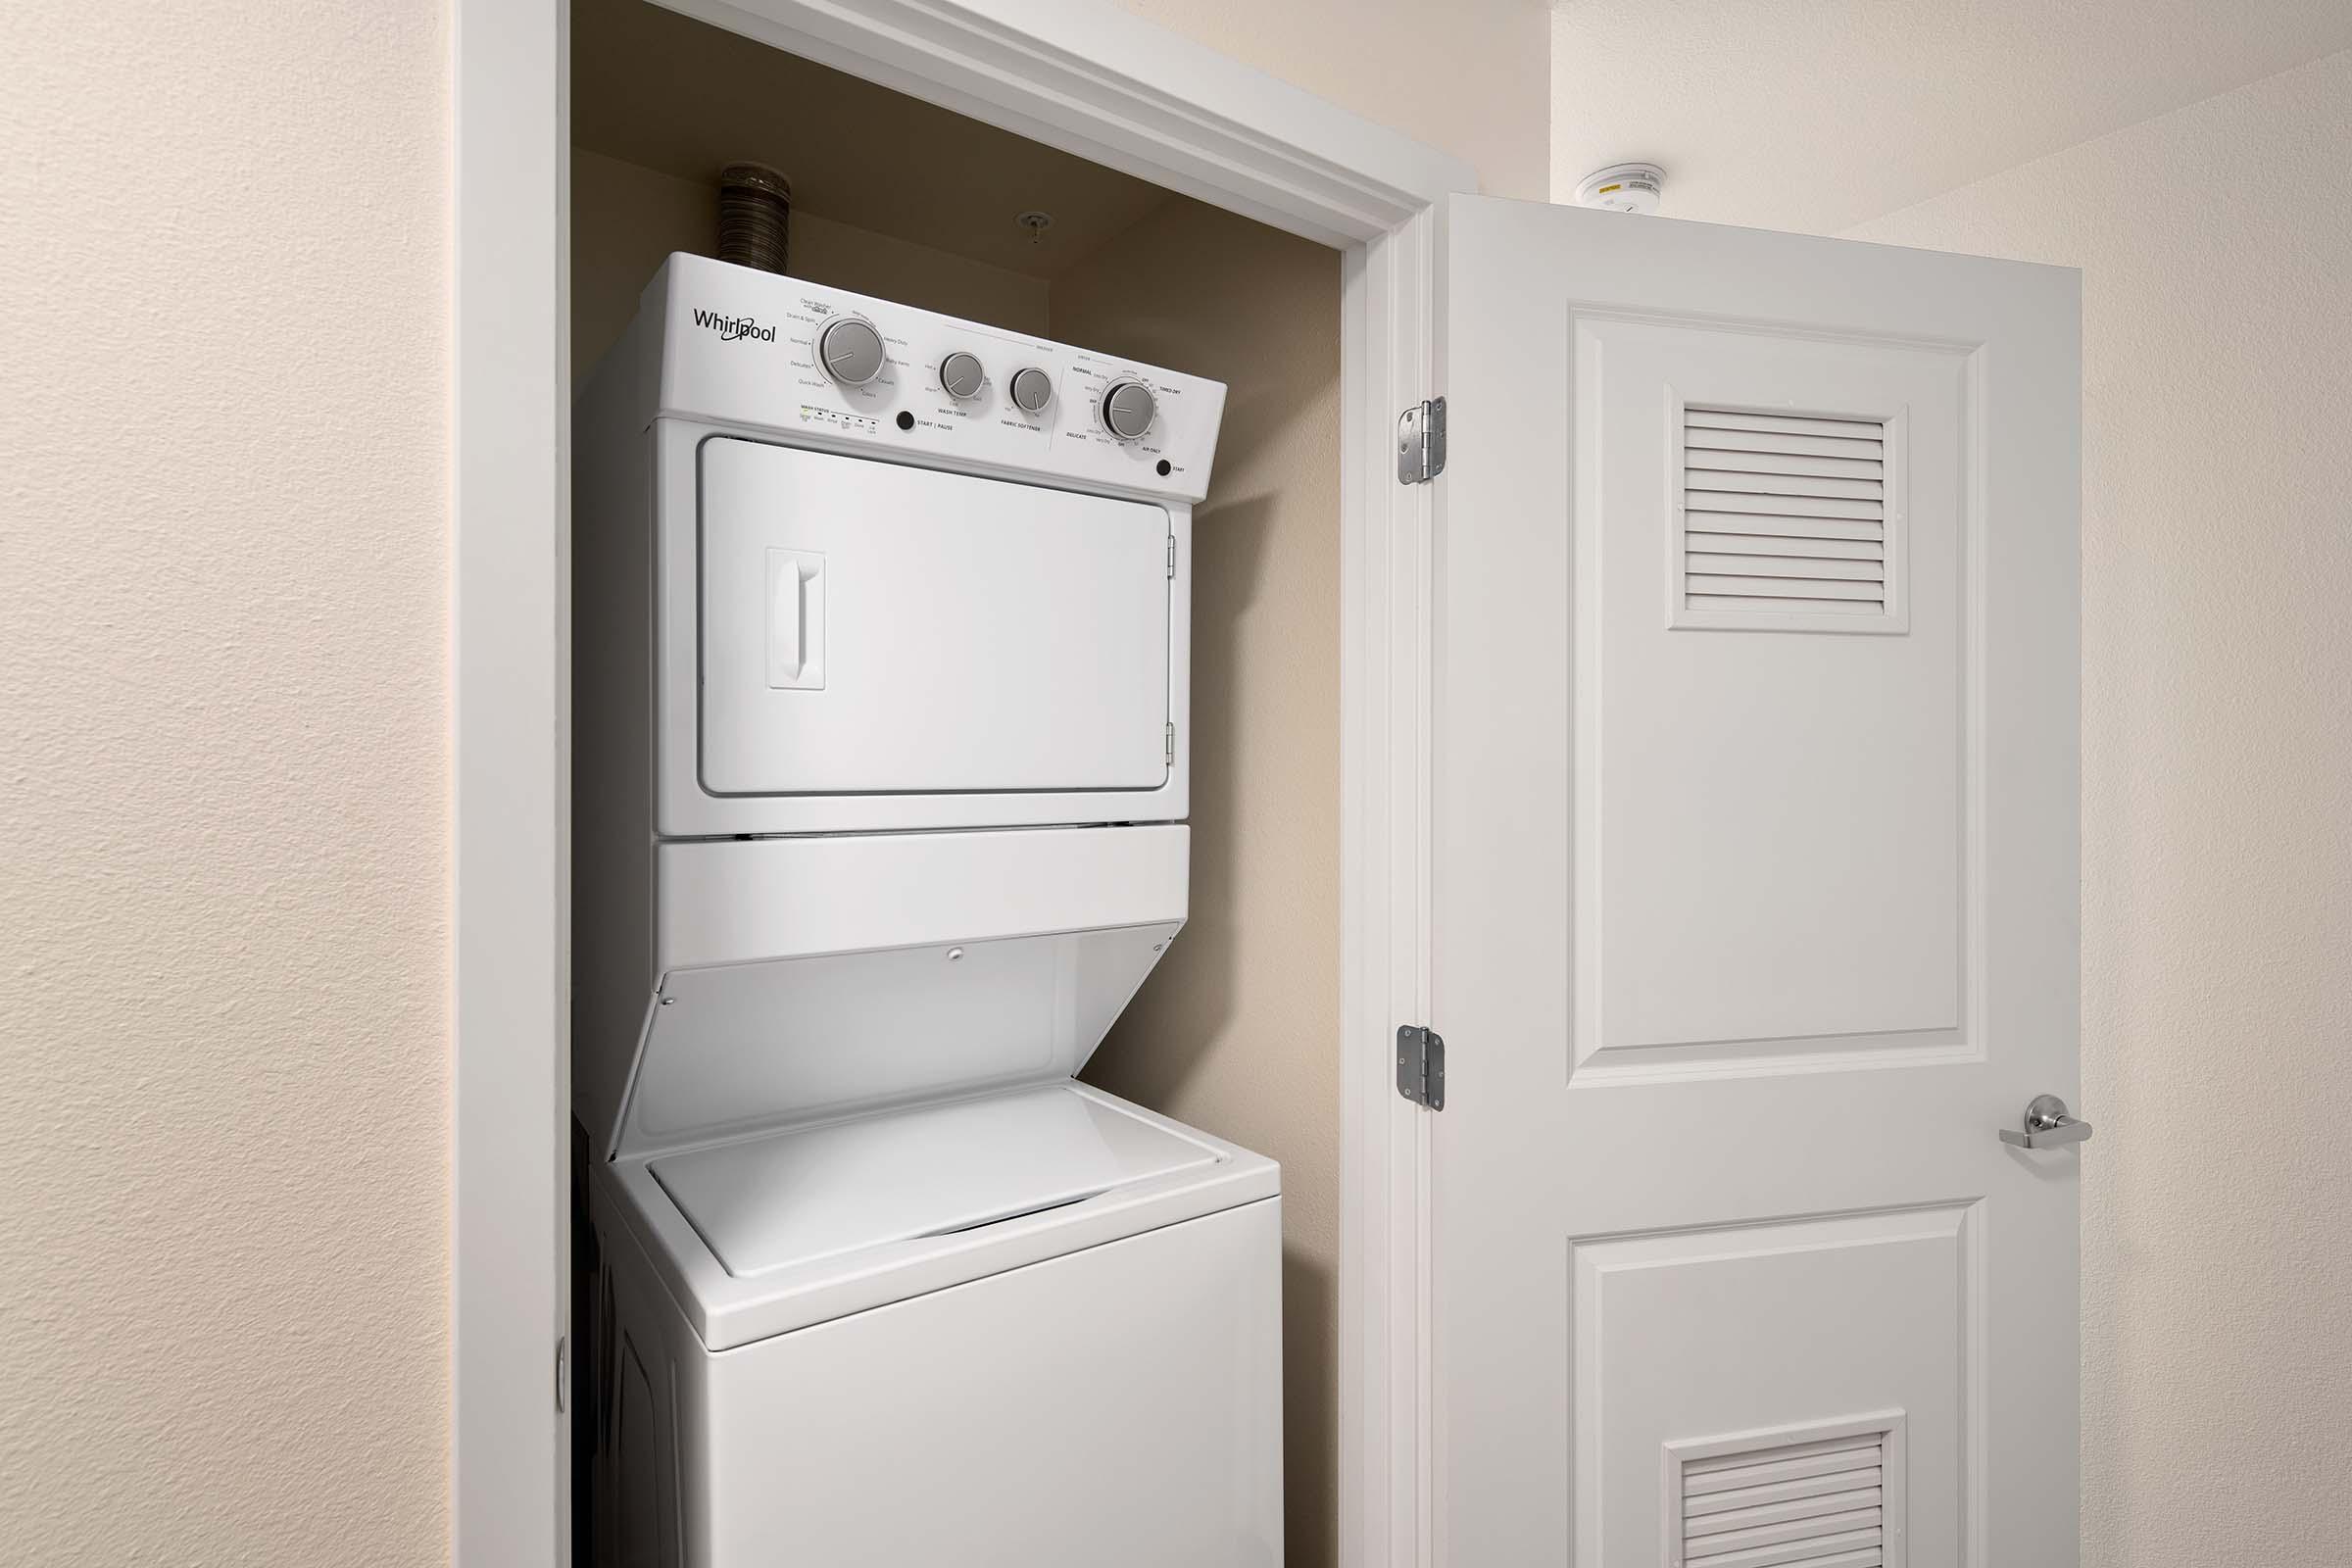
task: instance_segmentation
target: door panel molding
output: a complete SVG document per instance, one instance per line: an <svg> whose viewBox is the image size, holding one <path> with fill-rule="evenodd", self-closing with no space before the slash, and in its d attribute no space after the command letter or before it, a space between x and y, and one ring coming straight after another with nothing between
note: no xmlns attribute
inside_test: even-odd
<svg viewBox="0 0 2352 1568"><path fill-rule="evenodd" d="M1595 310L1569 305L1574 487L1575 900L1570 916L1578 934L1572 1078L1605 1083L1981 1056L1983 834L1970 830L1984 792L1984 752L1970 697L1982 684L1981 577L1965 564L1982 531L1982 498L1966 485L1979 433L1971 421L1978 346L1706 317ZM1707 495L1707 504L1776 509L1733 525L1720 514L1688 513L1687 412L1691 406L1869 418L1879 433L1869 479L1832 482L1886 494L1867 501ZM1869 616L1683 610L1680 579L1692 519L1760 530L1746 547L1766 551L1807 527L1838 536L1808 548L1846 555L1798 568L1787 555L1720 558L1767 574L1802 569L1883 572L1884 610ZM1707 484L1791 492L1806 484L1769 473L1714 476ZM1761 909L1787 951L1751 951ZM1861 861L1839 882L1823 872L1841 854ZM1861 624L1885 637L1842 639ZM1666 601L1663 636L1649 604Z"/></svg>

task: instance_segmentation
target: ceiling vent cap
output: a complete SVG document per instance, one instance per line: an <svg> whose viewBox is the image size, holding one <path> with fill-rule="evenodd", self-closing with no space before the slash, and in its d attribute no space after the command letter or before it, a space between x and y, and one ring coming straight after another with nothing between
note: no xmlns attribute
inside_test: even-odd
<svg viewBox="0 0 2352 1568"><path fill-rule="evenodd" d="M1652 214L1658 210L1665 174L1660 167L1650 163L1626 163L1613 165L1591 173L1579 184L1575 199L1579 206L1630 213Z"/></svg>

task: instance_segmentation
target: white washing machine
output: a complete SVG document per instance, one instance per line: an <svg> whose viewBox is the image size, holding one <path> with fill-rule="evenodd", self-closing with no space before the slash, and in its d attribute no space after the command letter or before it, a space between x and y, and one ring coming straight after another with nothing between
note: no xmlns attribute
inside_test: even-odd
<svg viewBox="0 0 2352 1568"><path fill-rule="evenodd" d="M583 1329L594 1561L602 1565L1262 1566L1281 1562L1279 1172L1273 1162L1072 1079L1186 919L1191 506L1205 490L1223 400L1220 384L683 254L670 259L579 402L575 434L575 1105L590 1152L593 1319Z"/></svg>

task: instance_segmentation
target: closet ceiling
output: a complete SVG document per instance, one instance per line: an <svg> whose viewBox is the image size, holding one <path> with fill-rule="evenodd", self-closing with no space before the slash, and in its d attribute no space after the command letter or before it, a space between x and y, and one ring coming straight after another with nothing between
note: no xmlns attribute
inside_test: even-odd
<svg viewBox="0 0 2352 1568"><path fill-rule="evenodd" d="M682 178L714 185L719 167L739 159L770 163L792 179L796 209L1033 276L1054 278L1110 237L1174 198L1156 186L638 0L573 0L573 142L585 149ZM1054 225L1034 244L1015 217L1032 208L1054 214Z"/></svg>

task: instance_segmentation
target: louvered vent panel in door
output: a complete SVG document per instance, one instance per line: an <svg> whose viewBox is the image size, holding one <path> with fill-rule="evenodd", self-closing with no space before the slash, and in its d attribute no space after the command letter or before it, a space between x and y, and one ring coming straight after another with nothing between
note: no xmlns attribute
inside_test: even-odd
<svg viewBox="0 0 2352 1568"><path fill-rule="evenodd" d="M1669 1486L1670 1508L1679 1504L1679 1516L1667 1520L1669 1532L1679 1532L1679 1550L1670 1560L1680 1568L1891 1568L1902 1561L1899 1544L1900 1485L1889 1478L1888 1433L1880 1429L1808 1442L1786 1442L1710 1456L1681 1458Z"/></svg>
<svg viewBox="0 0 2352 1568"><path fill-rule="evenodd" d="M1774 624L1748 616L1886 615L1889 608L1886 422L1796 415L1755 415L1688 406L1683 413L1682 530L1680 564L1681 624Z"/></svg>

